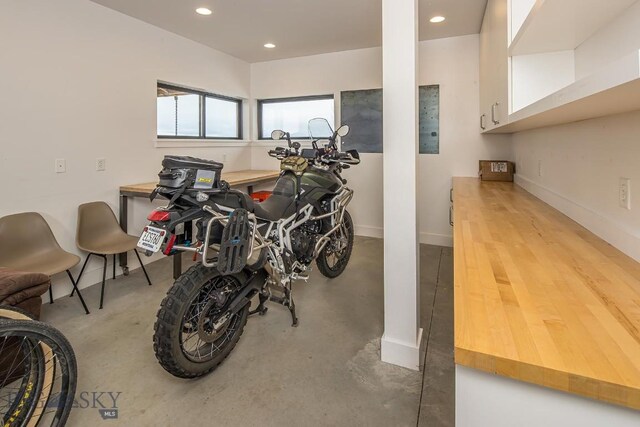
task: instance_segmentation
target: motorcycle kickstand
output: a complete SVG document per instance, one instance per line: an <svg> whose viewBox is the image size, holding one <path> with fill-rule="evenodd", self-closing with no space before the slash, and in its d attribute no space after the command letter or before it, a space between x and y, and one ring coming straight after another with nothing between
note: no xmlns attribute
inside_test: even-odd
<svg viewBox="0 0 640 427"><path fill-rule="evenodd" d="M265 302L269 299L268 295L259 294L259 303L256 309L254 310L249 311L248 316L251 316L255 314L259 314L260 316L264 316L266 313L269 307L265 307Z"/></svg>
<svg viewBox="0 0 640 427"><path fill-rule="evenodd" d="M299 322L298 321L295 310L295 304L291 295L291 290L287 288L285 288L285 297L287 301L286 307L287 306L288 307L292 317L292 327L297 327Z"/></svg>

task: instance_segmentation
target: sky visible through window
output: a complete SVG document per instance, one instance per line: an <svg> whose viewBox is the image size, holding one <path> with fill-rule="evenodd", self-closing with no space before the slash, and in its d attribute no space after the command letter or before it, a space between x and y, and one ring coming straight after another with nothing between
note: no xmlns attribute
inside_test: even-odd
<svg viewBox="0 0 640 427"><path fill-rule="evenodd" d="M238 108L236 103L220 99L205 97L206 129L206 137L238 137Z"/></svg>
<svg viewBox="0 0 640 427"><path fill-rule="evenodd" d="M277 129L289 132L292 138L309 138L308 121L314 118L326 118L332 127L334 124L334 99L317 99L315 100L305 100L286 102L262 103L262 133L261 138L270 138L271 132Z"/></svg>
<svg viewBox="0 0 640 427"><path fill-rule="evenodd" d="M237 101L216 98L204 95L180 92L175 91L174 93L164 94L157 96L157 135L167 137L191 137L220 138L239 138L239 105ZM201 135L201 119L205 121L205 135ZM201 96L204 96L204 115L200 110Z"/></svg>
<svg viewBox="0 0 640 427"><path fill-rule="evenodd" d="M158 135L165 136L199 136L199 109L199 95L192 94L157 97Z"/></svg>

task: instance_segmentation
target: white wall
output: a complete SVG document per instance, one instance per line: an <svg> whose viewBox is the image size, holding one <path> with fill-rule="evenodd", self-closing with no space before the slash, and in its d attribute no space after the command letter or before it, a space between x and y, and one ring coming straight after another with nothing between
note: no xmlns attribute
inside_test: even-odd
<svg viewBox="0 0 640 427"><path fill-rule="evenodd" d="M513 134L514 153L518 168L518 183L613 245L640 261L640 201L640 147L637 136L640 132L640 112L629 113ZM577 48L575 53L576 75L578 79L590 74L608 63L640 49L640 2L637 2L615 20L596 33ZM623 177L632 179L631 192L632 211L619 207L619 180Z"/></svg>
<svg viewBox="0 0 640 427"><path fill-rule="evenodd" d="M536 0L511 0L509 3L510 26L509 31L509 40L513 40L513 39L521 28L525 20L529 14L536 2Z"/></svg>
<svg viewBox="0 0 640 427"><path fill-rule="evenodd" d="M449 209L449 192L452 176L478 176L478 160L497 159L512 160L512 149L509 136L501 135L481 135L479 129L479 35L468 36L430 41L420 43L420 58L419 81L420 85L431 84L440 84L440 155L420 155L419 164L419 210L422 241L437 244L452 244L448 213Z"/></svg>
<svg viewBox="0 0 640 427"><path fill-rule="evenodd" d="M380 48L364 49L252 64L251 69L252 98L259 99L328 94L335 94L337 101L340 90L351 90L380 88L382 80L382 60ZM345 172L344 176L356 193L349 209L357 227L357 232L363 234L375 233L381 238L382 222L382 156L378 154L361 154L361 164ZM267 156L268 146L279 145L266 142L257 142L252 149L252 166L257 169L270 165L274 168L278 168L278 161ZM336 117L339 121L339 103L335 102L337 106Z"/></svg>
<svg viewBox="0 0 640 427"><path fill-rule="evenodd" d="M637 137L640 133L640 112L625 114L513 134L515 158L518 166L518 184L544 200L629 255L640 261L640 179L640 145ZM632 179L631 194L632 211L621 208L618 202L618 186L621 176ZM540 164L542 173L538 174Z"/></svg>
<svg viewBox="0 0 640 427"><path fill-rule="evenodd" d="M574 50L537 54L513 56L511 60L511 113L515 112L575 82L574 57Z"/></svg>
<svg viewBox="0 0 640 427"><path fill-rule="evenodd" d="M125 184L154 181L164 154L189 154L220 160L227 159L225 167L230 170L250 168L250 149L243 143L216 144L216 148L156 148L156 81L161 80L187 85L226 95L250 98L250 69L247 63L85 0L11 0L3 1L0 16L0 165L3 176L0 216L25 211L42 212L63 248L78 253L75 247L76 210L80 203L104 199L116 212L118 207L118 186ZM148 201L138 199L130 208L129 232L139 232L151 207ZM80 285L86 286L99 281L101 260L91 263L91 269ZM54 277L54 292L57 297L71 290L65 275ZM55 158L66 158L67 174L54 174ZM96 173L95 162L98 157L107 158L107 171ZM129 255L131 267L137 267L136 257ZM96 307L96 301L88 301L90 309Z"/></svg>
<svg viewBox="0 0 640 427"><path fill-rule="evenodd" d="M42 212L64 249L83 255L75 247L76 208L81 203L103 199L117 212L119 185L154 180L164 154L188 154L225 161L226 170L277 168L277 162L265 156L269 143L257 142L173 143L156 141L156 80L170 81L222 94L250 99L321 94L382 87L381 48L374 48L254 64L249 64L86 0L24 1L5 1L0 19L0 89L5 102L0 103L0 169L4 174L4 202L0 204L0 216L25 211ZM448 193L452 175L476 176L478 158L511 158L508 136L481 136L478 131L478 35L474 35L420 43L420 84L441 84L441 155L420 155L420 214L422 242L451 244L451 232L448 222ZM356 193L351 209L360 234L382 236L382 154L362 154L362 164L345 173ZM138 198L129 208L129 232L139 232L152 205ZM100 281L100 261L91 263L81 287ZM55 297L71 291L64 275L54 277ZM248 106L245 116L245 135L257 134ZM66 158L67 173L54 174L54 159ZM107 171L94 171L96 158L107 158ZM130 255L132 269L137 265Z"/></svg>
<svg viewBox="0 0 640 427"><path fill-rule="evenodd" d="M576 64L576 79L580 79L594 72L600 68L639 49L640 49L640 14L640 2L636 2L613 21L607 25L579 46L576 50L575 56Z"/></svg>
<svg viewBox="0 0 640 427"><path fill-rule="evenodd" d="M479 35L420 42L419 85L440 84L440 155L419 155L419 207L421 238L423 242L445 245L452 243L448 214L449 210L449 191L452 176L477 176L478 159L511 159L511 147L508 136L496 135L484 136L479 134L478 113ZM339 91L378 88L382 85L382 57L380 48L366 49L252 64L251 69L252 97L256 99L334 93L338 111L335 117L339 118ZM362 154L362 163L344 173L356 195L350 206L358 234L382 237L382 154ZM269 159L266 154L268 143L254 143L252 161L254 167L264 167ZM398 182L398 190L402 191L402 183Z"/></svg>

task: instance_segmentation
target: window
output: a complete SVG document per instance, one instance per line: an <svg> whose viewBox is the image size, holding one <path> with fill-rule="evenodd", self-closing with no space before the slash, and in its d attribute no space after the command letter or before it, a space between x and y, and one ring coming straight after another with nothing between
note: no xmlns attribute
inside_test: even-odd
<svg viewBox="0 0 640 427"><path fill-rule="evenodd" d="M292 138L301 139L309 139L308 121L314 118L326 118L333 127L334 121L334 100L333 95L327 95L325 96L301 97L294 98L262 100L258 101L258 130L260 139L269 139L273 130L279 129L290 133Z"/></svg>
<svg viewBox="0 0 640 427"><path fill-rule="evenodd" d="M171 85L158 83L157 88L157 134L159 138L225 139L242 139L242 104L241 100Z"/></svg>

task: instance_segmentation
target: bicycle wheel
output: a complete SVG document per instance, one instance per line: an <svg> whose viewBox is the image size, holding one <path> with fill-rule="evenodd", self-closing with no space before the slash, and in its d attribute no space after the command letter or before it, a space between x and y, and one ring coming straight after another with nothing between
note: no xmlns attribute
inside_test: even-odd
<svg viewBox="0 0 640 427"><path fill-rule="evenodd" d="M23 309L14 306L0 305L0 319L27 320L36 320L33 315L29 312Z"/></svg>
<svg viewBox="0 0 640 427"><path fill-rule="evenodd" d="M73 402L77 380L77 367L74 353L68 341L58 330L47 324L31 320L12 320L3 316L12 315L4 310L0 311L0 337L0 417L4 426L63 426L68 418Z"/></svg>

